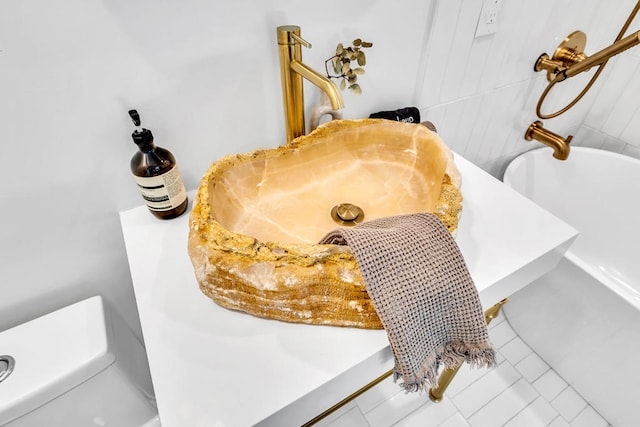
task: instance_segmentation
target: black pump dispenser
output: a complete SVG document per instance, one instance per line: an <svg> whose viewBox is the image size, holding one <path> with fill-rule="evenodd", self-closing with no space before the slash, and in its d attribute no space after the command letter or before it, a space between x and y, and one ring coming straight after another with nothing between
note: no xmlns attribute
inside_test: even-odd
<svg viewBox="0 0 640 427"><path fill-rule="evenodd" d="M130 167L143 198L149 209L155 216L161 219L169 219L177 217L186 211L188 201L185 188L173 155L168 150L155 146L153 134L150 130L141 127L141 120L137 110L130 110L129 115L137 129L132 134L132 139L139 149L131 159Z"/></svg>
<svg viewBox="0 0 640 427"><path fill-rule="evenodd" d="M129 114L136 128L132 135L133 141L139 146L152 144L154 140L152 132L149 130L141 127L141 122L139 114L136 110L130 110Z"/></svg>

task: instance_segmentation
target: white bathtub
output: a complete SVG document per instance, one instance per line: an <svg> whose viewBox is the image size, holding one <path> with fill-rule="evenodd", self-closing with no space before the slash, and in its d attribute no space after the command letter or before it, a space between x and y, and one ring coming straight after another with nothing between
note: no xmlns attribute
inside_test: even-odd
<svg viewBox="0 0 640 427"><path fill-rule="evenodd" d="M640 160L602 150L574 147L567 161L553 159L550 149L544 148L528 152L515 159L505 171L504 182L578 229L580 234L557 268L515 294L504 308L508 320L516 331L542 358L615 427L639 426L638 406L640 402L640 249Z"/></svg>

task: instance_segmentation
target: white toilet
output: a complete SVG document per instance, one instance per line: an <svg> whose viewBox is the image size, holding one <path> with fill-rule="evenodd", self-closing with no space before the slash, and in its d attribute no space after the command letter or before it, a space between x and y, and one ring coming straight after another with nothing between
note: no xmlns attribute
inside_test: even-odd
<svg viewBox="0 0 640 427"><path fill-rule="evenodd" d="M142 346L122 320L105 306L101 297L97 296L79 302L0 333L0 426L21 427L85 427L96 426L131 427L160 427L145 351Z"/></svg>

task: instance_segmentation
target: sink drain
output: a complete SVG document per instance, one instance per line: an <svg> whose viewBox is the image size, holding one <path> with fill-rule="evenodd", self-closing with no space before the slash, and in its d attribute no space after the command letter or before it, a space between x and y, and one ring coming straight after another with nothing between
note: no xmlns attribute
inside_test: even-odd
<svg viewBox="0 0 640 427"><path fill-rule="evenodd" d="M364 220L364 212L360 207L350 203L342 203L333 207L331 211L331 216L333 220L337 223L341 225L348 226L353 226L360 223Z"/></svg>

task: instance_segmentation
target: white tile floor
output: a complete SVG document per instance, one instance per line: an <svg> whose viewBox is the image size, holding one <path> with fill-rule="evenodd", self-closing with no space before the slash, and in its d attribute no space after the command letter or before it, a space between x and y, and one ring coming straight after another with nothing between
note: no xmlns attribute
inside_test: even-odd
<svg viewBox="0 0 640 427"><path fill-rule="evenodd" d="M604 427L610 425L597 412L516 335L502 314L501 315L490 324L489 331L492 342L498 350L499 365L492 369L471 369L466 365L462 367L450 385L442 402L437 404L430 401L427 395L414 393L406 394L389 378L315 425L325 427L385 427L389 426L406 427L496 427L500 426L517 427L567 427Z"/></svg>

